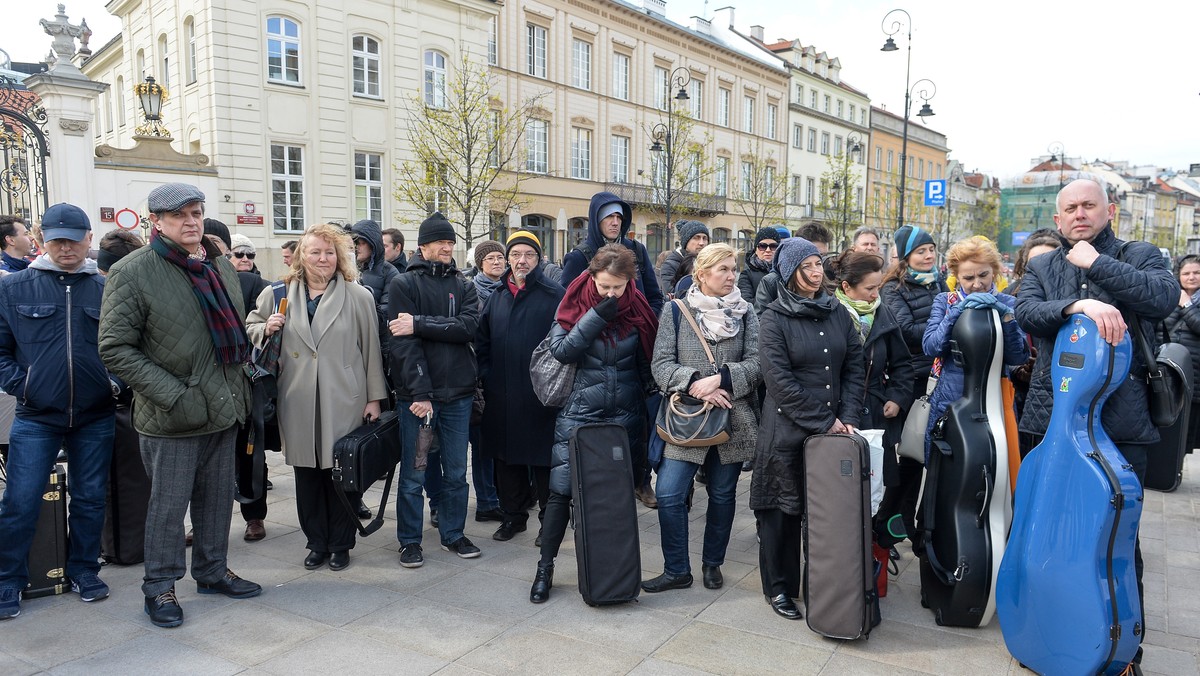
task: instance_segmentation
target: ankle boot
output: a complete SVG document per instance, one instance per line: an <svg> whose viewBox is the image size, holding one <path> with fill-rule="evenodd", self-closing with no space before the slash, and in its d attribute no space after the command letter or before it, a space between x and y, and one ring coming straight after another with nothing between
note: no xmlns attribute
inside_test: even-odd
<svg viewBox="0 0 1200 676"><path fill-rule="evenodd" d="M552 585L552 581L554 569L553 563L545 564L539 562L535 578L530 593L530 601L533 603L543 603L548 599Z"/></svg>

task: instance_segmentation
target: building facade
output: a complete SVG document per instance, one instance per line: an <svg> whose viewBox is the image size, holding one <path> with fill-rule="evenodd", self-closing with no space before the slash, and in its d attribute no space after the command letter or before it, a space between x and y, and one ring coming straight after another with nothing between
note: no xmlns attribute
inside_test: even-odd
<svg viewBox="0 0 1200 676"><path fill-rule="evenodd" d="M938 232L944 229L946 217L945 209L924 206L924 185L926 180L945 179L949 150L946 136L926 126L919 120L909 120L907 149L908 167L906 172L901 169L901 157L904 147L903 138L904 118L879 107L872 107L870 119L872 144L868 164L866 219L867 224L890 236L899 226L899 194L904 191L904 224L912 224L932 232Z"/></svg>

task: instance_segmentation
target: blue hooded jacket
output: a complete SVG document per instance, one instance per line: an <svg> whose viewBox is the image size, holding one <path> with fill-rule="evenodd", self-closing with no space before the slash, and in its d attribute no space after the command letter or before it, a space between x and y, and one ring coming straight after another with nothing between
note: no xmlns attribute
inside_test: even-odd
<svg viewBox="0 0 1200 676"><path fill-rule="evenodd" d="M565 255L563 262L563 270L560 282L564 288L587 269L591 258L599 248L610 243L601 233L598 215L601 209L608 204L618 203L622 210L622 223L619 242L633 252L637 263L638 275L634 281L637 287L645 296L651 308L656 315L660 313L664 303L663 295L647 250L644 245L626 236L632 224L632 210L629 204L610 192L598 192L592 198L589 206L588 223L588 234L585 242Z"/></svg>

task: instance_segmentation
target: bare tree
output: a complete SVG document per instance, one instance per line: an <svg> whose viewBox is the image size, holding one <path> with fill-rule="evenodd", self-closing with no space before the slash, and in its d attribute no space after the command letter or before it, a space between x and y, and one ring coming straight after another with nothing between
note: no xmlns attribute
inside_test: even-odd
<svg viewBox="0 0 1200 676"><path fill-rule="evenodd" d="M706 132L702 136L696 133L695 120L684 107L676 106L667 114L665 119L644 130L652 141L651 149L653 156L650 180L654 203L661 206L665 221L669 226L679 217L711 209L708 195L701 194L701 186L707 183L716 170L707 157L707 149L712 146L712 137Z"/></svg>
<svg viewBox="0 0 1200 676"><path fill-rule="evenodd" d="M821 188L817 208L823 210L827 222L834 226L837 236L837 248L843 252L848 246L847 233L851 232L861 224L861 206L857 197L857 190L861 181L857 171L853 170L854 163L850 153L846 152L839 155L827 155L827 170L821 175Z"/></svg>
<svg viewBox="0 0 1200 676"><path fill-rule="evenodd" d="M734 202L734 208L748 220L752 229L757 230L765 226L768 221L775 221L783 219L786 200L786 184L783 178L778 175L778 170L773 151L763 151L761 140L756 138L749 152L742 155L737 198Z"/></svg>
<svg viewBox="0 0 1200 676"><path fill-rule="evenodd" d="M486 66L461 53L456 64L450 68L445 81L427 77L422 94L406 100L407 132L413 156L396 167L398 175L394 188L396 198L414 205L426 213L441 211L450 222L461 229L467 247L487 232L489 211L505 213L522 203L521 184L532 175L524 171L526 159L525 132L549 91L525 99L508 108L492 96L498 82ZM475 229L482 216L483 222L478 234Z"/></svg>

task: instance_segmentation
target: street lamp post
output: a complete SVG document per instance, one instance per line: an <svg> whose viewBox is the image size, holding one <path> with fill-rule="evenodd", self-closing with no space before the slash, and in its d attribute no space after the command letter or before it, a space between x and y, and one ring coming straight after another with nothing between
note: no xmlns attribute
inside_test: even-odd
<svg viewBox="0 0 1200 676"><path fill-rule="evenodd" d="M899 49L892 37L906 28L906 47L907 51L904 113L903 120L902 147L900 158L901 180L899 190L899 205L897 217L897 228L904 226L907 170L908 172L907 158L908 127L910 115L912 94L923 83L927 83L932 92L926 89L921 89L920 94L923 104L916 116L923 118L935 115L928 102L936 93L936 86L931 80L921 79L910 87L911 59L911 15L903 9L898 8L890 11L886 14L881 25L882 30L888 37L881 51L891 52ZM903 20L898 16L891 18L898 13L904 15Z"/></svg>
<svg viewBox="0 0 1200 676"><path fill-rule="evenodd" d="M664 206L664 214L669 240L672 227L672 207L675 198L673 180L677 158L675 145L678 128L672 111L668 111L667 122L658 122L650 128L651 143L649 150L655 154L656 161L652 176L652 185L657 184ZM686 89L691 80L690 70L683 65L670 72L668 91L679 88L673 99L678 102L686 101L690 99Z"/></svg>
<svg viewBox="0 0 1200 676"><path fill-rule="evenodd" d="M1065 180L1064 174L1065 170L1063 165L1065 162L1065 147L1060 141L1054 141L1047 147L1047 151L1051 153L1050 161L1052 165L1057 161L1059 165L1059 191L1063 188Z"/></svg>
<svg viewBox="0 0 1200 676"><path fill-rule="evenodd" d="M856 132L852 132L846 136L845 152L843 154L843 166L839 176L835 178L831 187L834 192L838 197L841 215L839 240L842 252L847 249L846 232L848 227L849 211L849 204L852 194L853 183L850 179L850 171L851 155L860 155L863 150L860 137Z"/></svg>

